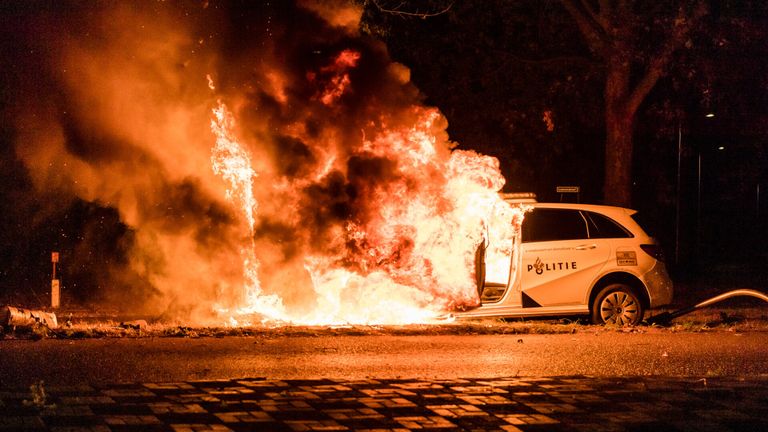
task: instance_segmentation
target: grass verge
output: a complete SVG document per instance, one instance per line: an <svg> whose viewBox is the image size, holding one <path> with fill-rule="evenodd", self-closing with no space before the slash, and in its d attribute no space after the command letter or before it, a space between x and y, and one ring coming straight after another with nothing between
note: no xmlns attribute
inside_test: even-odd
<svg viewBox="0 0 768 432"><path fill-rule="evenodd" d="M768 310L764 308L713 309L697 311L676 319L668 326L647 325L631 326L598 326L586 324L582 321L566 319L503 320L499 319L465 320L440 324L418 324L393 326L379 325L305 326L266 326L232 327L189 326L177 323L137 321L127 322L108 321L94 322L68 322L54 330L41 326L0 329L0 339L18 339L37 340L45 338L62 339L175 337L186 338L243 336L265 338L343 336L374 336L378 335L401 336L458 335L502 335L555 334L608 332L631 333L666 332L713 332L717 331L742 332L768 331Z"/></svg>

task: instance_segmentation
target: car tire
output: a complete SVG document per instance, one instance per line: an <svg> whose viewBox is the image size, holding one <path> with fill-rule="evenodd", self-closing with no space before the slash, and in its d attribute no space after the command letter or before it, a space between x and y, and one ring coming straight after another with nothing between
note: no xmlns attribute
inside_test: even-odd
<svg viewBox="0 0 768 432"><path fill-rule="evenodd" d="M591 314L592 322L596 324L635 325L639 324L642 320L644 312L644 308L637 295L630 286L619 283L608 285L601 290L595 298L591 310Z"/></svg>

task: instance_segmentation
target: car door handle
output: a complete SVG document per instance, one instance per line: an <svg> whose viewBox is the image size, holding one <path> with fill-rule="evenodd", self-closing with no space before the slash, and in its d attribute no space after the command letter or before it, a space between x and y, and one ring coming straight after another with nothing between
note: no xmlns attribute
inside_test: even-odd
<svg viewBox="0 0 768 432"><path fill-rule="evenodd" d="M592 244L588 245L581 245L574 248L577 250L588 250L597 248L597 245L595 244Z"/></svg>

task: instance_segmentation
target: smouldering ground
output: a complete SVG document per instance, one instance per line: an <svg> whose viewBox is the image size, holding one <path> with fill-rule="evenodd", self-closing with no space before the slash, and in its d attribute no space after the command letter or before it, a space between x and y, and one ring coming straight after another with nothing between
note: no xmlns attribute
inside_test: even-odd
<svg viewBox="0 0 768 432"><path fill-rule="evenodd" d="M150 320L129 320L97 319L79 320L75 318L60 317L60 327L53 330L41 327L0 328L0 339L28 339L51 338L64 339L115 338L178 337L186 338L240 336L249 336L269 338L308 336L358 335L362 336L473 335L597 333L607 332L630 333L673 332L711 332L718 331L739 332L768 331L768 307L743 307L739 308L711 308L699 310L674 320L668 326L644 325L632 327L590 325L576 317L556 319L506 320L499 319L461 320L439 324L386 325L292 326L265 325L240 327L212 326L192 326L176 322L154 322Z"/></svg>

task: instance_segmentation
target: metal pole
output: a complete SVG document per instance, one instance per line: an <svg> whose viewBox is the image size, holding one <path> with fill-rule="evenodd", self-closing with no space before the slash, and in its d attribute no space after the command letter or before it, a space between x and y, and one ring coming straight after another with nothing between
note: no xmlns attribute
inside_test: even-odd
<svg viewBox="0 0 768 432"><path fill-rule="evenodd" d="M697 264L700 258L701 232L701 218L702 196L702 160L701 149L698 150L697 157L697 198L696 221L696 248Z"/></svg>
<svg viewBox="0 0 768 432"><path fill-rule="evenodd" d="M680 244L680 225L681 209L680 211L681 203L681 170L682 148L682 134L680 121L678 121L678 140L677 169L676 202L675 234L675 264L679 264Z"/></svg>

